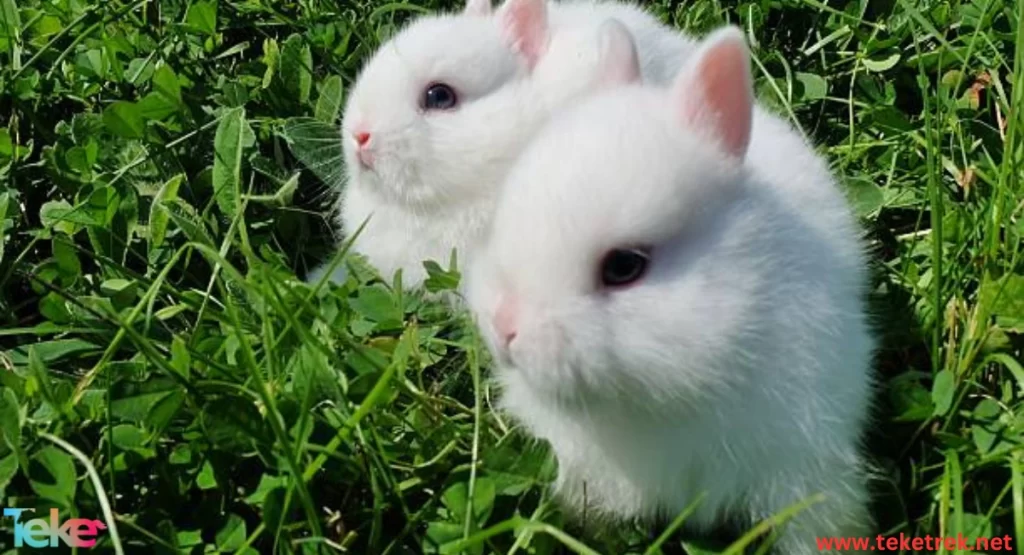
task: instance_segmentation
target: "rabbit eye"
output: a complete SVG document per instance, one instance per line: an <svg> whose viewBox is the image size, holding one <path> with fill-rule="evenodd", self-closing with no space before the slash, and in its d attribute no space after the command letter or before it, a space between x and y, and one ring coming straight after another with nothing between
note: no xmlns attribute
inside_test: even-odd
<svg viewBox="0 0 1024 555"><path fill-rule="evenodd" d="M424 92L422 100L422 106L424 110L447 110L455 107L458 101L455 91L448 85L441 83L436 83L428 86Z"/></svg>
<svg viewBox="0 0 1024 555"><path fill-rule="evenodd" d="M649 252L644 249L615 249L608 252L604 257L601 263L600 274L602 285L609 287L620 287L632 284L642 278L646 272L650 258Z"/></svg>

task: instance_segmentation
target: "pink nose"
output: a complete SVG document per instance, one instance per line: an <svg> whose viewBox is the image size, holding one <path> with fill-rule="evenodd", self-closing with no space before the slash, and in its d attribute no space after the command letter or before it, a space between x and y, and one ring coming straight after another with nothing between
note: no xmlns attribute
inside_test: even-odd
<svg viewBox="0 0 1024 555"><path fill-rule="evenodd" d="M364 147L369 141L371 137L370 133L361 131L354 134L354 137L359 147Z"/></svg>
<svg viewBox="0 0 1024 555"><path fill-rule="evenodd" d="M516 337L517 333L518 305L514 299L503 298L499 304L494 316L493 324L499 338L503 342L503 346L507 348Z"/></svg>

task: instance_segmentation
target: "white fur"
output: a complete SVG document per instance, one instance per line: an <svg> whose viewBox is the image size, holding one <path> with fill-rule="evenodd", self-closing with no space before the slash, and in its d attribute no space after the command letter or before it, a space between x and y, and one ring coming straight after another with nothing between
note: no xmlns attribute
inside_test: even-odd
<svg viewBox="0 0 1024 555"><path fill-rule="evenodd" d="M550 442L560 464L556 490L570 506L617 519L673 517L703 493L708 495L688 523L706 530L730 516L751 524L818 492L827 500L798 515L782 535L776 552L787 555L819 553L813 537L866 535L870 524L860 438L867 419L873 341L864 315L865 265L857 224L826 165L787 123L755 107L746 159L729 158L705 132L683 126L674 115L673 91L634 84L601 93L556 116L537 136L508 175L484 252L474 255L465 294L497 362L502 406L535 436ZM597 286L599 262L608 249L653 245L650 270L640 284L610 291ZM492 324L501 298L517 300L517 335L506 350Z"/></svg>
<svg viewBox="0 0 1024 555"><path fill-rule="evenodd" d="M588 1L549 4L550 46L532 72L520 55L512 49L502 31L498 15L480 15L486 4L475 0L469 13L425 17L416 21L383 46L365 66L348 99L343 121L344 130L367 121L376 145L374 171L364 171L355 159L355 141L343 130L347 179L340 200L340 225L346 238L370 218L354 245L388 279L401 268L405 285L416 286L427 276L421 262L431 259L446 267L454 247L464 268L466 251L490 222L498 186L517 155L550 114L593 89L592 78L599 48L593 33L611 16L623 22L637 40L644 79L667 83L692 42L632 5ZM461 92L461 106L452 112L421 112L417 105L424 86L437 80L452 84ZM344 270L330 276L336 281L343 279ZM318 279L324 269L312 273L310 280Z"/></svg>

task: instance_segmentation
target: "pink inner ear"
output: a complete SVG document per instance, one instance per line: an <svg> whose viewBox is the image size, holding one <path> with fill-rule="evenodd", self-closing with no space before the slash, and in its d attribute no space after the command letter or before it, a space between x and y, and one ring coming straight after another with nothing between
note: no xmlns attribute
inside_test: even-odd
<svg viewBox="0 0 1024 555"><path fill-rule="evenodd" d="M705 41L707 45L696 54L698 58L688 71L684 70L675 86L676 92L683 97L681 115L685 126L697 125L707 128L717 137L728 154L740 158L744 157L750 139L753 104L752 83L749 66L749 55L741 32L733 27L714 34Z"/></svg>
<svg viewBox="0 0 1024 555"><path fill-rule="evenodd" d="M506 4L502 6L502 20L506 34L513 48L523 55L531 68L535 65L547 46L547 8L544 0L507 0Z"/></svg>
<svg viewBox="0 0 1024 555"><path fill-rule="evenodd" d="M606 85L614 86L634 83L640 81L640 68L636 48L631 33L622 23L615 19L611 19L602 24L600 29L601 45L601 82Z"/></svg>

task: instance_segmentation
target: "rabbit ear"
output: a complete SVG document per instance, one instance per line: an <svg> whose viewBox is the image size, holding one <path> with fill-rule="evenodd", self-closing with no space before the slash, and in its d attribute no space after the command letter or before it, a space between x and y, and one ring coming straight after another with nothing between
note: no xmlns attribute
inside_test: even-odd
<svg viewBox="0 0 1024 555"><path fill-rule="evenodd" d="M463 11L464 14L469 15L486 16L491 14L492 10L491 0L467 0L466 4Z"/></svg>
<svg viewBox="0 0 1024 555"><path fill-rule="evenodd" d="M601 75L600 80L601 84L607 86L615 86L633 83L640 81L640 70L638 56L633 37L627 28L618 19L610 19L602 23L599 29Z"/></svg>
<svg viewBox="0 0 1024 555"><path fill-rule="evenodd" d="M672 86L672 100L682 125L689 127L699 127L712 133L729 155L739 158L744 158L750 140L753 106L752 79L750 69L750 55L742 32L738 27L729 26L714 32L705 39L677 76Z"/></svg>
<svg viewBox="0 0 1024 555"><path fill-rule="evenodd" d="M499 9L499 16L507 39L513 48L523 55L532 69L547 47L548 39L548 28L546 0L507 0Z"/></svg>

